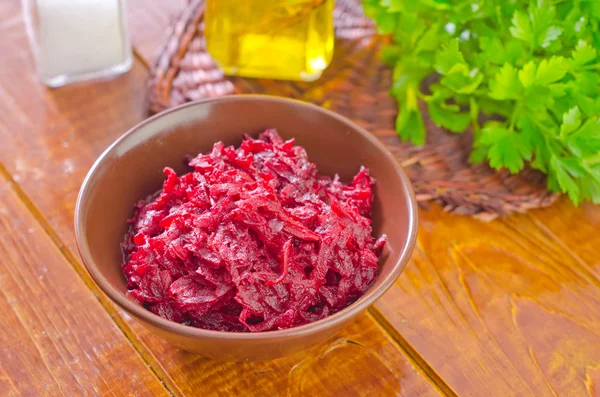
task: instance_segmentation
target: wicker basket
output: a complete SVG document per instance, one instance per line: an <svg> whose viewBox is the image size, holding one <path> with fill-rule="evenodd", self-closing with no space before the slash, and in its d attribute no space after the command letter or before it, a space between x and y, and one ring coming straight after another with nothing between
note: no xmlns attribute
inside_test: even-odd
<svg viewBox="0 0 600 397"><path fill-rule="evenodd" d="M193 100L236 93L265 93L309 101L343 114L370 131L386 144L404 167L412 181L418 201L426 208L426 201L434 201L442 204L445 210L456 214L473 215L484 220L491 220L498 216L548 206L559 196L546 191L544 175L528 168L516 175L491 169L486 165L473 165L468 160L472 145L472 135L468 133L457 135L448 133L429 120L425 120L428 135L426 144L421 148L401 142L394 130L394 122L397 112L397 105L388 93L392 80L391 69L380 60L379 53L386 43L387 38L376 35L374 23L364 16L359 0L338 0L335 7L336 47L333 62L316 82L294 82L226 77L206 51L203 29L204 0L193 0L182 12L168 32L168 38L153 68L148 87L150 110L156 112Z"/></svg>

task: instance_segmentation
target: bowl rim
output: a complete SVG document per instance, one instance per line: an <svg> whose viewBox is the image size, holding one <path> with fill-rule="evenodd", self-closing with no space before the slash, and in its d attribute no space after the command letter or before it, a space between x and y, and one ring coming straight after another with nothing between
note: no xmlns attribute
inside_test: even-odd
<svg viewBox="0 0 600 397"><path fill-rule="evenodd" d="M310 103L278 96L250 94L238 94L214 98L208 98L190 102L162 111L138 123L114 141L95 161L88 172L81 186L77 199L74 216L74 226L77 247L84 264L93 280L108 297L126 311L139 319L167 332L173 332L179 335L199 339L212 338L234 340L239 342L275 339L292 339L326 329L349 320L368 308L393 285L408 263L416 242L418 218L416 199L409 178L391 152L373 135L349 119L332 111ZM380 151L393 166L396 173L401 179L408 206L408 237L402 247L399 258L387 278L376 288L370 289L354 303L334 314L314 322L286 329L261 332L228 332L202 329L174 322L161 317L135 303L112 286L99 270L92 258L83 229L85 211L84 206L89 201L90 187L97 173L103 166L104 160L127 138L143 130L146 126L167 115L186 108L221 102L231 102L256 101L267 103L283 102L325 114L338 120L365 138Z"/></svg>

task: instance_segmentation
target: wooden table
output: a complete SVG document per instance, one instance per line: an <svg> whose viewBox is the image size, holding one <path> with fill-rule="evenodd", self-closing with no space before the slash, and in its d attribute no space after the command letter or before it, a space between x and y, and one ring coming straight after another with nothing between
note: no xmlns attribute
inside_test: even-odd
<svg viewBox="0 0 600 397"><path fill-rule="evenodd" d="M147 332L108 300L91 281L76 252L72 220L77 191L90 165L110 142L146 116L145 87L149 64L161 42L170 17L182 6L183 0L130 1L130 24L136 52L133 68L127 75L111 80L47 90L36 81L18 0L4 0L0 5L0 344L0 396L158 395L255 396L600 396L600 209L589 204L576 208L563 199L551 208L488 223L446 214L437 207L420 212L420 235L413 259L394 287L364 316L332 340L296 356L265 363L219 363L177 349Z"/></svg>

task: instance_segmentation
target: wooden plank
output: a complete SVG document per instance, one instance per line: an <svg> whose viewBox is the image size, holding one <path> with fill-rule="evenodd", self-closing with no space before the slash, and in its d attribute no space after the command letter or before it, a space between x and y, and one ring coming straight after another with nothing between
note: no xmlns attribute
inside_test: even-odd
<svg viewBox="0 0 600 397"><path fill-rule="evenodd" d="M528 215L532 222L541 229L548 240L566 250L579 265L594 275L596 279L600 279L600 232L600 206L587 202L578 207L574 207L567 198L563 198L550 209L544 209ZM559 217L549 216L551 210L563 214Z"/></svg>
<svg viewBox="0 0 600 397"><path fill-rule="evenodd" d="M423 355L425 363L444 378L456 392L468 394L474 390L485 391L485 395L593 395L597 393L599 356L597 349L598 310L600 267L598 259L600 211L597 207L585 206L576 210L563 202L556 207L486 225L474 220L446 215L436 208L429 212L422 212L421 236L415 258L397 285L378 305L382 319L407 349ZM286 96L287 85L276 84L268 88Z"/></svg>
<svg viewBox="0 0 600 397"><path fill-rule="evenodd" d="M2 61L0 71L0 158L5 159L16 182L27 181L41 189L39 193L55 195L56 199L51 207L46 208L45 214L53 224L57 224L60 214L72 214L79 186L93 160L117 137L146 116L145 103L145 80L147 72L143 64L136 60L130 72L114 79L91 83L83 83L54 90L47 89L37 81L17 0L3 3L0 9L0 23ZM71 229L72 220L64 217L61 225L65 231Z"/></svg>
<svg viewBox="0 0 600 397"><path fill-rule="evenodd" d="M0 396L22 395L38 396L113 395L169 395L93 295L10 187L4 178L0 177L0 254L2 260L0 275L0 331Z"/></svg>
<svg viewBox="0 0 600 397"><path fill-rule="evenodd" d="M307 396L331 397L348 396L428 396L439 395L429 382L410 364L385 333L370 316L365 315L331 340L294 356L266 362L244 363L218 362L179 350L144 330L136 330L146 345L152 346L152 352L157 356L177 388L172 390L177 394L186 395L302 397Z"/></svg>
<svg viewBox="0 0 600 397"><path fill-rule="evenodd" d="M377 306L398 341L422 356L426 364L446 380L453 389L461 394L510 395L593 395L598 383L597 322L598 285L563 247L541 243L539 225L525 217L514 217L509 221L486 225L470 219L450 216L435 208L429 212L422 212L421 237L415 258L397 285ZM84 171L75 170L73 176L57 184L58 194L40 191L36 171L22 176L15 157L6 150L2 155L14 176L19 178L28 194L72 248L70 218L76 187ZM138 330L170 377L176 391L187 392L187 384L209 368L181 358L185 353L170 351L167 346ZM72 147L83 154L74 157L82 168L89 164L90 156L99 152L104 137L114 137L119 121L103 124L109 131L102 136L85 119L104 107L97 102L79 109L75 116L83 120L77 129L81 138L76 137ZM48 169L37 173L57 173L62 154L56 150L61 137L42 132L42 145L11 139L10 151L17 147L29 154L42 153L48 155ZM544 215L558 220L564 213L551 209ZM121 84L137 85L131 75L120 80ZM130 98L121 107L135 106L135 98ZM82 96L74 87L65 96ZM586 219L576 218L570 226L585 223ZM239 368L232 373L248 373ZM591 224L584 230L594 230ZM242 385L232 390L241 391ZM60 135L65 129L57 128Z"/></svg>
<svg viewBox="0 0 600 397"><path fill-rule="evenodd" d="M89 280L76 256L72 225L72 217L77 192L85 174L94 160L109 143L144 116L144 88L146 72L142 64L136 60L131 73L109 81L80 84L48 92L35 81L29 54L21 49L27 47L21 22L12 17L12 24L1 26L0 32L11 39L0 41L0 52L7 54L0 72L0 97L6 105L0 109L0 159L9 175L19 184L20 193L40 222L85 278ZM255 373L251 364L217 364L180 351L156 338L135 323L127 323L101 293L99 298L132 341L135 346L173 394L195 393L202 381L215 387L247 394L254 382L274 395L293 395L327 384L333 379L344 379L343 384L328 390L335 391L342 387L352 395L365 395L381 386L383 395L436 395L437 391L419 369L412 366L407 358L370 317L366 317L335 341L295 357L264 364ZM220 390L206 387L203 392L215 395L228 395ZM290 382L279 382L280 375L291 373ZM219 377L213 370L217 367L229 371ZM351 354L361 358L360 363L348 361ZM206 373L215 375L208 379Z"/></svg>
<svg viewBox="0 0 600 397"><path fill-rule="evenodd" d="M545 238L539 228L526 216L516 216L487 224L465 217L449 215L436 206L428 211L421 211L418 247L411 263L397 284L377 305L381 313L402 336L408 345L422 355L429 365L460 395L477 390L485 396L525 396L588 395L590 380L597 380L597 368L600 364L600 292L598 281L579 267L569 252ZM545 219L563 218L564 214L558 208L546 210ZM576 224L586 224L586 220L578 217Z"/></svg>

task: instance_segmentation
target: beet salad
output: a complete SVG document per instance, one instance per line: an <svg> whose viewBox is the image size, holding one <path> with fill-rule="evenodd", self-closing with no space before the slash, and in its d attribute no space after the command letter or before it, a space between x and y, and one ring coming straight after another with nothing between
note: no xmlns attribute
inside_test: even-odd
<svg viewBox="0 0 600 397"><path fill-rule="evenodd" d="M316 321L345 308L364 294L376 277L379 257L386 238L373 238L370 218L373 180L364 166L349 184L342 184L339 179L320 175L315 165L309 162L306 151L291 140L285 141L271 128L255 139L246 136L238 149L218 141L209 154L201 154L188 162L193 171L179 176L170 168L164 169L165 179L162 190L137 203L123 244L124 260L123 268L130 294L149 310L169 320L205 329L236 332L255 332L284 329Z"/></svg>

